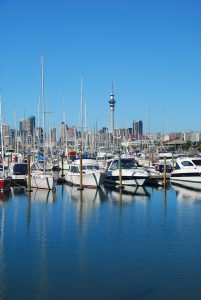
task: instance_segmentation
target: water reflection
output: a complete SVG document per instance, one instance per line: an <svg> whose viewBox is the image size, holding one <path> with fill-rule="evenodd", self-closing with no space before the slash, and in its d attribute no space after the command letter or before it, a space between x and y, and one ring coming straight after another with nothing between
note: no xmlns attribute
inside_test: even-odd
<svg viewBox="0 0 201 300"><path fill-rule="evenodd" d="M12 196L15 196L13 197L18 196L25 194L26 190L26 188L24 187L18 186L20 187L11 187L11 192Z"/></svg>
<svg viewBox="0 0 201 300"><path fill-rule="evenodd" d="M196 201L196 200L200 201L201 199L201 191L183 187L175 185L172 185L173 190L177 191L176 192L177 200L187 200Z"/></svg>
<svg viewBox="0 0 201 300"><path fill-rule="evenodd" d="M120 202L119 201L126 204L127 203L131 203L135 201L140 200L142 204L143 202L144 204L144 200L146 200L150 198L150 195L146 188L142 186L131 187L133 186L125 186L122 190L116 189L109 189L105 190L108 200L116 202Z"/></svg>
<svg viewBox="0 0 201 300"><path fill-rule="evenodd" d="M85 188L83 191L79 191L76 187L66 186L67 193L70 195L72 200L75 201L81 200L86 202L86 205L91 206L91 205L95 206L99 206L101 202L105 200L106 198L106 196L102 188L96 189L89 189Z"/></svg>
<svg viewBox="0 0 201 300"><path fill-rule="evenodd" d="M0 192L0 205L6 205L11 195L11 191L6 191L8 192Z"/></svg>
<svg viewBox="0 0 201 300"><path fill-rule="evenodd" d="M5 216L5 207L4 205L1 211L1 219L0 228L0 299L4 299L5 289L5 266L4 243L4 234Z"/></svg>
<svg viewBox="0 0 201 300"><path fill-rule="evenodd" d="M201 199L201 192L181 188L173 187L176 192L172 190L137 187L131 189L115 190L101 189L97 190L85 189L81 193L77 188L64 185L58 187L56 191L34 190L28 194L25 189L13 189L0 203L0 299L77 299L81 298L94 299L199 299L200 291L200 251L201 247L200 230L201 223L200 219L201 205L190 206L184 204L191 200ZM166 200L168 210L164 217L163 201L166 208ZM175 195L179 198L188 200L177 203ZM26 229L26 222L30 222L28 235ZM15 223L15 215L19 217Z"/></svg>
<svg viewBox="0 0 201 300"><path fill-rule="evenodd" d="M40 189L33 188L31 194L31 199L35 201L39 201L46 202L50 203L56 201L57 197L56 190L52 190Z"/></svg>

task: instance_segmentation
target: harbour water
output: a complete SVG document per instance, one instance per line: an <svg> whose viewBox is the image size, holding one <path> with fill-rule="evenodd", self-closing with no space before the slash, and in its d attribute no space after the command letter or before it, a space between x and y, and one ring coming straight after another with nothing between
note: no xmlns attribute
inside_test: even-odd
<svg viewBox="0 0 201 300"><path fill-rule="evenodd" d="M171 186L166 190L147 187L121 193L107 189L93 190L86 189L82 192L66 185L58 185L55 192L50 191L34 190L29 197L23 188L14 188L5 196L1 195L0 208L0 300L15 299L125 299L200 299L201 291L200 279L201 275L201 192Z"/></svg>

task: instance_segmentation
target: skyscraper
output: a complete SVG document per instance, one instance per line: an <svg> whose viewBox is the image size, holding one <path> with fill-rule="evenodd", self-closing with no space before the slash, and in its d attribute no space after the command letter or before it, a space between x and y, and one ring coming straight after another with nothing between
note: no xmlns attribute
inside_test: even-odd
<svg viewBox="0 0 201 300"><path fill-rule="evenodd" d="M29 135L33 136L35 129L35 116L30 116L29 118L25 119L24 118L21 122L20 120L19 127L20 131L26 132L27 135Z"/></svg>
<svg viewBox="0 0 201 300"><path fill-rule="evenodd" d="M140 120L135 120L133 123L133 134L134 138L139 139L142 137L143 133L143 122Z"/></svg>

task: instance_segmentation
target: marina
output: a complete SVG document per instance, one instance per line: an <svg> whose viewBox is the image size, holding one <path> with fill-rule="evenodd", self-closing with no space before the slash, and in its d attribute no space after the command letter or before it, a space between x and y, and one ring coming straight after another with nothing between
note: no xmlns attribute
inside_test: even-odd
<svg viewBox="0 0 201 300"><path fill-rule="evenodd" d="M201 296L201 144L200 110L201 80L201 1L154 1L89 1L11 1L0 0L0 34L1 38L0 59L0 300L199 300Z"/></svg>
<svg viewBox="0 0 201 300"><path fill-rule="evenodd" d="M169 186L167 190L162 188L136 187L131 191L118 191L104 188L79 190L75 187L64 184L56 186L56 190L33 189L31 193L27 193L26 189L22 187L12 187L9 193L1 194L0 206L0 299L101 299L199 299L200 292L201 260L200 250L201 246L200 232L201 226L201 196L200 191L194 191L181 187Z"/></svg>

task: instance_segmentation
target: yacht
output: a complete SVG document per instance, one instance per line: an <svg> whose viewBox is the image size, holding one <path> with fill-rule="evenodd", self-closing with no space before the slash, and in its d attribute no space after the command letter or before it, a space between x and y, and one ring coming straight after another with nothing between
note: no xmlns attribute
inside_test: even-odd
<svg viewBox="0 0 201 300"><path fill-rule="evenodd" d="M100 170L99 166L96 160L94 159L82 159L82 187L92 188L96 188L100 187L103 183L105 175L105 172L102 170ZM65 180L66 180L68 184L75 186L80 186L80 160L76 158L69 166L69 170L65 171Z"/></svg>
<svg viewBox="0 0 201 300"><path fill-rule="evenodd" d="M124 154L122 155L121 156L121 171L122 185L138 186L142 186L145 182L150 176L150 173L145 170L145 169L141 167L140 168L132 155ZM106 177L104 183L107 185L111 185L118 186L120 183L120 176L119 159L120 158L116 157L110 163L106 172Z"/></svg>
<svg viewBox="0 0 201 300"><path fill-rule="evenodd" d="M201 158L197 157L179 157L175 162L175 167L171 174L170 179L171 183L180 185L186 187L192 188L195 189L200 189L201 191Z"/></svg>

